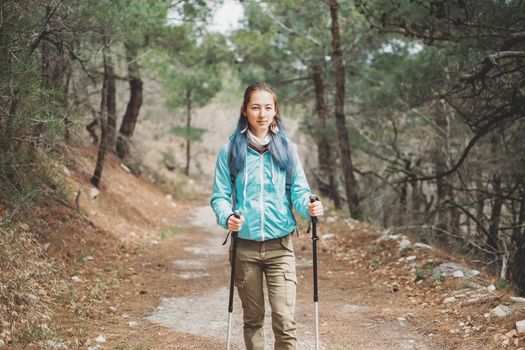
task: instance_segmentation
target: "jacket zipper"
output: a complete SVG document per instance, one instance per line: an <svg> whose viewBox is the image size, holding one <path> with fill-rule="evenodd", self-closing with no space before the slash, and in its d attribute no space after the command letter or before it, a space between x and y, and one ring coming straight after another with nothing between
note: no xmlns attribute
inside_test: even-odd
<svg viewBox="0 0 525 350"><path fill-rule="evenodd" d="M260 157L260 213L261 229L260 234L261 232L261 238L264 242L265 239L264 232L264 206L263 201L264 181L264 171L263 154L261 154Z"/></svg>

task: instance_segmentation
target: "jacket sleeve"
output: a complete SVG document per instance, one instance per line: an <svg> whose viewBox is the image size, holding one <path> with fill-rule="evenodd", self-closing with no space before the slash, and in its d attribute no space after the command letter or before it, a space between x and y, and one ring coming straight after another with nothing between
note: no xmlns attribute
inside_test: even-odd
<svg viewBox="0 0 525 350"><path fill-rule="evenodd" d="M297 150L295 145L292 145L294 155L296 164L294 173L292 179L290 190L291 199L293 205L299 214L309 220L311 219L308 210L307 204L309 201L309 197L311 193L311 190L306 178L301 162L298 156Z"/></svg>
<svg viewBox="0 0 525 350"><path fill-rule="evenodd" d="M228 157L228 143L220 149L214 173L214 182L212 194L210 200L210 204L215 213L217 222L223 228L227 229L227 222L228 218L232 213L232 186L227 157Z"/></svg>

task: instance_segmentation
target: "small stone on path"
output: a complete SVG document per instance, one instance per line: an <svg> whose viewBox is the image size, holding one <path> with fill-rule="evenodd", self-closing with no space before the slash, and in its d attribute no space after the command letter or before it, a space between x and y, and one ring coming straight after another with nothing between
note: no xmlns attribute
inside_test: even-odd
<svg viewBox="0 0 525 350"><path fill-rule="evenodd" d="M525 333L525 319L516 322L516 328L518 333Z"/></svg>
<svg viewBox="0 0 525 350"><path fill-rule="evenodd" d="M409 239L403 238L400 243L399 250L399 251L403 251L411 248L412 246L412 245Z"/></svg>
<svg viewBox="0 0 525 350"><path fill-rule="evenodd" d="M71 277L72 281L77 283L81 283L83 281L79 278L81 277L79 277L75 275L76 276L73 276Z"/></svg>
<svg viewBox="0 0 525 350"><path fill-rule="evenodd" d="M416 242L414 245L415 248L418 249L432 249L432 246L419 242Z"/></svg>
<svg viewBox="0 0 525 350"><path fill-rule="evenodd" d="M330 233L329 234L325 234L321 236L321 239L325 240L329 240L333 238L335 235Z"/></svg>
<svg viewBox="0 0 525 350"><path fill-rule="evenodd" d="M98 343L104 343L106 342L106 338L104 336L100 335L94 340Z"/></svg>
<svg viewBox="0 0 525 350"><path fill-rule="evenodd" d="M465 276L463 272L461 271L456 271L453 273L453 277L458 278L463 278Z"/></svg>
<svg viewBox="0 0 525 350"><path fill-rule="evenodd" d="M91 188L89 191L89 195L92 200L96 198L100 193L100 191L96 188Z"/></svg>
<svg viewBox="0 0 525 350"><path fill-rule="evenodd" d="M498 317L503 318L507 316L511 313L512 309L507 306L503 305L499 305L494 308L491 311L492 314Z"/></svg>
<svg viewBox="0 0 525 350"><path fill-rule="evenodd" d="M454 297L447 297L449 298L445 298L443 301L443 303L451 303L456 301L457 299Z"/></svg>

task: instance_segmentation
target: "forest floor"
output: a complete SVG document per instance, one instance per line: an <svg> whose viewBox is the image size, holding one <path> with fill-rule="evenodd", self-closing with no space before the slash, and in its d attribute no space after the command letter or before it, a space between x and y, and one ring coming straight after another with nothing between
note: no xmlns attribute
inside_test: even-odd
<svg viewBox="0 0 525 350"><path fill-rule="evenodd" d="M114 156L109 155L104 169L102 185L97 195L89 184L89 175L94 164L95 150L74 149L75 155L59 169L70 192L67 203L43 207L34 215L40 219L29 225L37 234L39 243L46 245L46 253L63 266L57 274L66 282L53 297L54 284L45 286L46 307L51 313L46 325L47 333L25 332L24 338L16 335L21 325L5 319L0 327L0 348L11 349L224 349L226 340L229 269L226 246L220 246L226 233L215 224L215 218L207 202L209 195L205 187L191 186L183 190L192 195L172 197L146 173L139 179L126 172ZM465 277L437 276L432 272L443 263L459 261L439 250L409 245L400 251L402 237L384 232L369 224L349 220L342 214L328 210L319 225L319 311L322 348L335 350L384 349L525 349L525 335L516 334L515 322L525 318L525 303L504 289L486 290L496 278L481 269L481 274L468 277L470 269L464 268ZM299 350L314 349L311 253L311 241L303 222L299 237L294 237L298 279L296 318L298 322ZM234 308L233 343L235 349L242 349L242 310L236 296ZM273 348L269 307L267 307L266 340L268 349ZM500 318L492 310L497 306L509 314ZM80 190L77 213L75 201Z"/></svg>

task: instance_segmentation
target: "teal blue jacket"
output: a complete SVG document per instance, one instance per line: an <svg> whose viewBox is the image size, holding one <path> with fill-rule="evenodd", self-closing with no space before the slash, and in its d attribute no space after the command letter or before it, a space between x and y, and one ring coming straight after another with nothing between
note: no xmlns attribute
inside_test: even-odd
<svg viewBox="0 0 525 350"><path fill-rule="evenodd" d="M293 146L297 164L287 185L286 171L281 169L268 150L262 154L249 147L248 148L245 168L240 171L235 178L235 191L232 191L232 181L228 165L229 143L221 147L215 166L213 191L210 200L210 204L215 213L218 224L226 229L229 216L233 213L232 202L233 193L236 193L236 209L240 210L245 220L241 229L238 234L240 238L257 241L262 241L281 237L295 230L297 224L292 212L292 205L300 215L310 220L307 204L311 193L303 168L295 150ZM289 191L285 190L288 184Z"/></svg>

